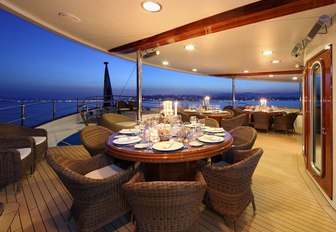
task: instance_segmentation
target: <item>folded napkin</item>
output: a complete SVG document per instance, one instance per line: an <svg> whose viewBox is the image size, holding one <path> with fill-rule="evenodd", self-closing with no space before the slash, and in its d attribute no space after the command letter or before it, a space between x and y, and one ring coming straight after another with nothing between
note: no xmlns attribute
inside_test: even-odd
<svg viewBox="0 0 336 232"><path fill-rule="evenodd" d="M208 140L215 141L221 141L222 139L222 138L217 136L211 135L204 135L204 138Z"/></svg>
<svg viewBox="0 0 336 232"><path fill-rule="evenodd" d="M136 142L138 141L140 137L136 136L127 136L129 137L125 137L119 138L117 139L119 143L129 143Z"/></svg>
<svg viewBox="0 0 336 232"><path fill-rule="evenodd" d="M165 147L164 145L163 149L167 149L167 150L171 148L174 144L174 140L170 140L169 142L166 142Z"/></svg>
<svg viewBox="0 0 336 232"><path fill-rule="evenodd" d="M122 133L136 133L140 131L137 129L123 129L119 132Z"/></svg>
<svg viewBox="0 0 336 232"><path fill-rule="evenodd" d="M223 132L224 130L224 129L220 127L221 128L217 128L213 127L214 128L208 128L207 131L216 132Z"/></svg>

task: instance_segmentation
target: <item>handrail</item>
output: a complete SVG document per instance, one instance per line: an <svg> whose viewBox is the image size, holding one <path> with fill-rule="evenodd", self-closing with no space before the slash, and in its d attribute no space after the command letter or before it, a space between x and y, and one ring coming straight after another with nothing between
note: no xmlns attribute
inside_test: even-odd
<svg viewBox="0 0 336 232"><path fill-rule="evenodd" d="M0 109L0 121L19 124L19 125L29 127L35 127L40 125L69 115L78 113L83 111L85 106L85 111L92 111L104 108L104 103L110 102L114 108L117 106L117 102L121 100L127 101L134 100L135 96L123 96L122 98L116 97L119 100L105 101L104 100L103 96L95 96L91 97L87 97L82 99L66 99L44 100L37 102L19 102L22 103L15 106L6 106ZM169 98L156 99L144 97L143 103L143 107L152 108L162 108L162 101ZM200 100L194 99L196 100L179 100L179 106L186 108L190 106L190 105L199 104ZM220 103L229 105L231 101L229 100L220 100ZM241 103L237 100L237 106ZM65 103L69 103L71 105L65 105ZM45 107L41 107L41 105L46 105ZM7 112L8 116L4 117ZM170 100L174 100L171 97ZM39 107L35 109L34 107Z"/></svg>

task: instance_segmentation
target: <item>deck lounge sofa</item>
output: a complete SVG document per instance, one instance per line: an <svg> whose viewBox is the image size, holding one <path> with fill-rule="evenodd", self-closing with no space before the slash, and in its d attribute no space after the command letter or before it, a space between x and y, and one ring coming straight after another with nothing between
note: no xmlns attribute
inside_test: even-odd
<svg viewBox="0 0 336 232"><path fill-rule="evenodd" d="M131 118L123 115L111 113L106 113L102 115L102 116L98 121L98 125L103 126L107 128L113 132L117 132L123 129L128 129L133 128L138 124Z"/></svg>

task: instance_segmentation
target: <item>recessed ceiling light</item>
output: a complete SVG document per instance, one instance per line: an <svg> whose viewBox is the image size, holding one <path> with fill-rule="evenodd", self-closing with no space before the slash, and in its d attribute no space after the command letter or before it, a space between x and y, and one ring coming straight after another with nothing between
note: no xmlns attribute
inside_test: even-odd
<svg viewBox="0 0 336 232"><path fill-rule="evenodd" d="M195 68L192 69L193 72L197 72L198 70Z"/></svg>
<svg viewBox="0 0 336 232"><path fill-rule="evenodd" d="M274 77L274 75L270 74L269 77Z"/></svg>
<svg viewBox="0 0 336 232"><path fill-rule="evenodd" d="M276 64L281 63L281 61L279 60L272 60L271 63Z"/></svg>
<svg viewBox="0 0 336 232"><path fill-rule="evenodd" d="M59 12L61 13L58 13L59 16L68 21L74 23L79 23L81 21L77 16L67 13Z"/></svg>
<svg viewBox="0 0 336 232"><path fill-rule="evenodd" d="M270 50L269 50L262 51L262 54L265 55L271 55L272 53L272 51Z"/></svg>
<svg viewBox="0 0 336 232"><path fill-rule="evenodd" d="M247 73L249 72L249 70L245 70L242 72Z"/></svg>
<svg viewBox="0 0 336 232"><path fill-rule="evenodd" d="M188 44L190 45L186 45L184 48L189 51L191 51L195 49L195 46L192 44Z"/></svg>
<svg viewBox="0 0 336 232"><path fill-rule="evenodd" d="M292 77L292 80L298 80L298 78L296 77Z"/></svg>
<svg viewBox="0 0 336 232"><path fill-rule="evenodd" d="M163 61L162 64L165 65L169 65L169 62L167 61Z"/></svg>
<svg viewBox="0 0 336 232"><path fill-rule="evenodd" d="M162 8L162 7L159 3L152 1L145 1L141 3L141 4L144 10L145 9L146 11L153 12L159 12Z"/></svg>

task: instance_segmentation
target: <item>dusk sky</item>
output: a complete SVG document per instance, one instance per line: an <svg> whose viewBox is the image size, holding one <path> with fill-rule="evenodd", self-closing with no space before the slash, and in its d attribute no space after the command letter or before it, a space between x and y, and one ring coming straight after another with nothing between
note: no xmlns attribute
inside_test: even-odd
<svg viewBox="0 0 336 232"><path fill-rule="evenodd" d="M104 61L109 62L109 71L114 95L120 95L125 86L124 95L135 96L136 92L136 63L103 53L61 37L12 15L4 10L0 10L0 26L1 30L0 43L1 58L0 63L0 98L44 98L48 99L57 98L68 98L100 96L103 94L104 68ZM231 92L231 79L208 77L177 72L161 69L143 65L143 95L160 94L170 94L216 95ZM237 80L236 85L236 92L298 92L298 83L283 83Z"/></svg>

